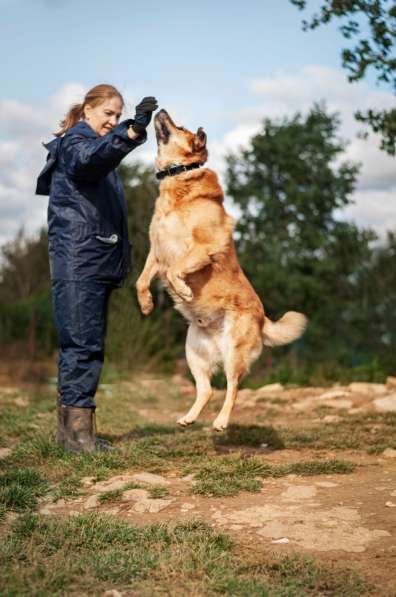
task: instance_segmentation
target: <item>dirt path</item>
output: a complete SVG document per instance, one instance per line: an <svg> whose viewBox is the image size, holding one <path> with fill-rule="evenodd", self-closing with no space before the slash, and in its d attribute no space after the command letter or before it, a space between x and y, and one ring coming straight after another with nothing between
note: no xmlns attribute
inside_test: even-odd
<svg viewBox="0 0 396 597"><path fill-rule="evenodd" d="M259 428L270 423L272 429L279 430L287 427L292 435L291 445L302 443L297 447L274 447L266 444L250 445L248 441L217 443L218 454L241 453L245 456L255 455L270 465L279 466L308 460L321 462L333 458L348 460L357 466L350 474L285 475L279 478L264 478L259 492L242 491L236 495L227 497L196 496L192 491L196 480L193 474L185 475L167 470L159 474L149 468L132 468L99 481L92 477L81 478L81 496L60 498L55 504L51 497L41 498L39 512L44 515L74 515L86 512L106 512L139 525L154 522L205 520L215 529L232 534L237 542L259 552L303 553L325 562L352 568L377 587L375 594L387 596L396 595L396 443L394 420L396 416L396 380L390 379L387 384L352 384L348 387L287 389L277 385L253 391L244 389L234 413L233 424L253 433L258 429L249 426L253 420ZM171 425L190 403L193 392L191 384L177 375L171 380L144 378L120 385L103 387L102 396L108 409L116 392L134 397L129 409L146 421ZM211 434L210 423L221 402L222 393L218 391L205 416L204 434ZM102 422L105 429L107 413L104 408ZM363 442L356 447L345 447L355 442ZM190 438L187 430L184 437L187 444Z"/></svg>

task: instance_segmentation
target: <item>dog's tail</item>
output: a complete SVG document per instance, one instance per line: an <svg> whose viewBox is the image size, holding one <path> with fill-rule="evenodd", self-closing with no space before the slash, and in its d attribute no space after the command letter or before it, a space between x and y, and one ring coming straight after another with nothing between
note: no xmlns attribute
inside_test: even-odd
<svg viewBox="0 0 396 597"><path fill-rule="evenodd" d="M263 328L263 344L267 346L278 346L290 343L299 338L305 330L307 325L307 318L302 313L291 311L289 311L282 316L278 321L274 322L267 317L266 316Z"/></svg>

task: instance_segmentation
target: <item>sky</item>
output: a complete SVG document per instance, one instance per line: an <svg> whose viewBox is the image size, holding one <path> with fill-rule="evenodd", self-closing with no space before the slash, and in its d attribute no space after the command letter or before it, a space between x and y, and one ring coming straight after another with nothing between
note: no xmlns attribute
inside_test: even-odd
<svg viewBox="0 0 396 597"><path fill-rule="evenodd" d="M1 67L0 103L0 245L12 239L22 225L30 235L45 224L48 199L34 195L36 178L47 157L41 142L49 141L60 120L72 103L81 101L90 87L101 82L111 83L121 91L126 101L125 117L133 117L135 105L146 95L157 96L160 108L166 108L177 123L193 130L203 125L208 137L209 165L223 178L226 153L247 146L251 137L258 131L264 118L281 118L309 110L314 102L325 101L329 112L339 112L342 122L339 133L348 144L342 159L361 162L361 170L352 205L338 216L374 229L382 238L388 229L396 230L396 176L395 159L378 150L379 140L372 133L366 141L358 137L362 127L354 121L353 112L358 109L395 107L395 99L386 88L377 87L372 76L363 82L349 84L341 64L340 52L344 41L335 23L311 32L302 32L302 14L287 0L202 0L195 2L139 0L0 0L0 45ZM130 154L127 159L153 165L156 151L152 124L148 142ZM320 5L319 0L310 0L306 17Z"/></svg>

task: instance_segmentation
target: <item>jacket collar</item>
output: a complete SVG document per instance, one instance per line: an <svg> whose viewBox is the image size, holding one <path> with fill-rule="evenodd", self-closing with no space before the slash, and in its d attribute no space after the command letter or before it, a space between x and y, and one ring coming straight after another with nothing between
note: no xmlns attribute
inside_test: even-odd
<svg viewBox="0 0 396 597"><path fill-rule="evenodd" d="M48 151L50 155L50 157L56 159L57 155L61 141L61 137L58 137L47 143L42 143L42 144Z"/></svg>
<svg viewBox="0 0 396 597"><path fill-rule="evenodd" d="M90 138L96 138L99 136L98 135L85 121L81 120L78 122L71 128L66 131L65 136L69 134L74 134L76 133L83 136Z"/></svg>

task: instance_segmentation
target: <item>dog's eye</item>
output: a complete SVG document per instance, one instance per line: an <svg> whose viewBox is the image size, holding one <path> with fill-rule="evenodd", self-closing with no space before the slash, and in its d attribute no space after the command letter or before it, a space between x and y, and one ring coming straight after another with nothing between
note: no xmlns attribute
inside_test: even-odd
<svg viewBox="0 0 396 597"><path fill-rule="evenodd" d="M185 130L184 127L180 126L175 127L179 130Z"/></svg>

